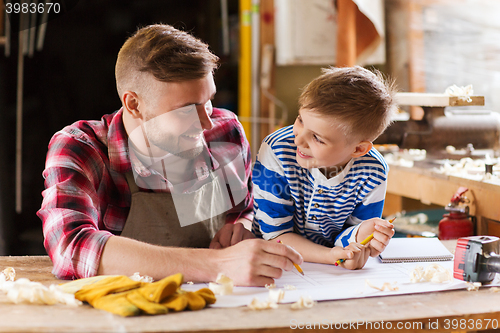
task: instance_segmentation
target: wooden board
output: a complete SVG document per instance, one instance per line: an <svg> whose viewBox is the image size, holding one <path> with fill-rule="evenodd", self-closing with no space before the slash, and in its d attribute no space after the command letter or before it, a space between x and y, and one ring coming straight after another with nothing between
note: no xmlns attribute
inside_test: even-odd
<svg viewBox="0 0 500 333"><path fill-rule="evenodd" d="M432 107L464 106L483 106L485 102L484 96L469 96L470 102L464 99L456 96L451 96L443 94L427 93L408 93L400 92L402 93L397 93L396 97L399 105L427 106Z"/></svg>

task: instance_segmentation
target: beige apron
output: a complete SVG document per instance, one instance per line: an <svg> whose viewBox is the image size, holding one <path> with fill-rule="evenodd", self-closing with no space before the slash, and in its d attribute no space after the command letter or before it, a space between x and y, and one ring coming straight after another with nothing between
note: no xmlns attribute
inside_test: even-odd
<svg viewBox="0 0 500 333"><path fill-rule="evenodd" d="M224 212L214 217L205 219L200 222L188 225L182 224L178 217L186 213L184 210L189 210L189 207L182 208L180 212L176 212L176 207L171 193L162 193L140 192L138 187L134 179L133 172L127 173L127 180L131 193L131 207L123 230L121 235L151 244L166 246L204 248L208 247L215 233L224 225L226 214ZM196 203L202 202L203 196L212 195L204 191L205 186L190 194L190 198L192 205L192 209L196 210Z"/></svg>

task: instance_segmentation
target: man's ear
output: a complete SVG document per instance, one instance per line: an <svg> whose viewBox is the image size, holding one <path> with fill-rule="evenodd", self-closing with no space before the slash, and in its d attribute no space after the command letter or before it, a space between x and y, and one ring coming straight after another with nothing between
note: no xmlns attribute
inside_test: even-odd
<svg viewBox="0 0 500 333"><path fill-rule="evenodd" d="M363 156L368 153L373 146L373 143L369 141L361 141L361 142L357 144L354 151L351 155L353 157L359 157Z"/></svg>
<svg viewBox="0 0 500 333"><path fill-rule="evenodd" d="M124 91L122 97L122 101L124 109L124 111L128 112L133 118L142 118L142 113L138 110L139 104L139 100L138 96L135 92L129 91Z"/></svg>

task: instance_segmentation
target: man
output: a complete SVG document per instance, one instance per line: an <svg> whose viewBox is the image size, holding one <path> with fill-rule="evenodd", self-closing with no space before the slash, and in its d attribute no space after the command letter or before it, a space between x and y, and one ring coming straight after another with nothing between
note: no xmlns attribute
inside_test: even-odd
<svg viewBox="0 0 500 333"><path fill-rule="evenodd" d="M213 74L219 59L208 50L208 46L192 36L167 25L152 25L139 30L125 42L118 55L115 73L122 109L112 114L103 116L102 121L79 121L55 134L50 143L44 172L45 184L42 206L38 213L43 223L44 245L54 264L53 273L60 278L79 278L102 274L132 274L136 272L158 279L180 272L190 281L213 281L220 272L232 278L237 285L265 285L280 277L283 269L289 270L302 262L301 255L289 247L276 243L255 239L245 227L253 220L249 148L241 125L232 112L212 108L211 101L216 92Z"/></svg>

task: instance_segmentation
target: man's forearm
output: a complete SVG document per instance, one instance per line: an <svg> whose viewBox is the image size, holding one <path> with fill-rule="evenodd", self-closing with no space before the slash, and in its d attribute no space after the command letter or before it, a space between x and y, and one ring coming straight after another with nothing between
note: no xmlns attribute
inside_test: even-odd
<svg viewBox="0 0 500 333"><path fill-rule="evenodd" d="M215 281L217 274L217 269L214 265L216 258L216 254L213 250L203 249L165 247L147 244L128 238L117 236L113 236L108 239L101 256L98 272L99 275L112 275L116 274L129 276L137 272L141 275L145 275L150 276L157 280L176 273L183 273L185 281Z"/></svg>

